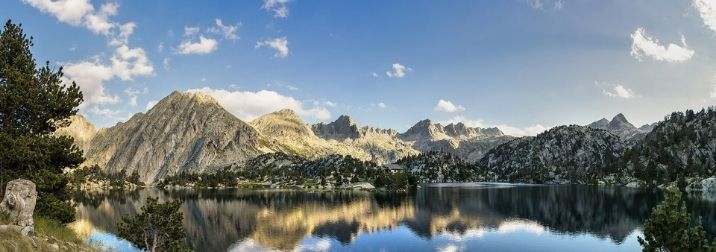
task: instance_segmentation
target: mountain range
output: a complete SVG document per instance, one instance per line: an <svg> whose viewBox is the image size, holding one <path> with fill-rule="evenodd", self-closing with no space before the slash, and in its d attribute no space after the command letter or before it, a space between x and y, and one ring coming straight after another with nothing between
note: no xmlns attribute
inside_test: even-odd
<svg viewBox="0 0 716 252"><path fill-rule="evenodd" d="M237 168L249 160L262 154L280 152L311 159L334 154L349 156L365 161L370 161L380 164L395 162L402 158L430 151L446 152L470 162L476 162L491 149L514 138L503 134L498 128L485 128L469 127L462 123L449 124L444 126L426 119L417 123L405 132L400 133L392 129L382 129L359 125L348 116L344 115L332 122L310 125L302 121L294 111L286 109L267 114L248 122L242 121L226 110L213 97L197 92L173 92L145 113L137 113L128 120L107 128L97 129L80 115L73 116L70 126L60 129L57 133L74 137L77 145L84 151L86 160L84 166L96 165L110 173L124 171L128 174L136 171L144 183L154 183L165 177L182 173L204 173L226 168Z"/></svg>

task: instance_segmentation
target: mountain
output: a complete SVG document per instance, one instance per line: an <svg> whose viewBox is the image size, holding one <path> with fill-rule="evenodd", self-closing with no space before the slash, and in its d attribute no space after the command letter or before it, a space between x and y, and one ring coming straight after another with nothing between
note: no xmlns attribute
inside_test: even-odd
<svg viewBox="0 0 716 252"><path fill-rule="evenodd" d="M89 148L91 140L93 139L97 132L95 126L88 122L84 116L78 114L70 117L70 125L62 128L57 129L56 134L61 135L68 136L73 138L76 145L86 153Z"/></svg>
<svg viewBox="0 0 716 252"><path fill-rule="evenodd" d="M312 159L333 154L348 155L363 160L369 160L380 164L393 162L402 157L418 153L408 145L400 142L393 141L394 132L389 130L379 130L365 127L360 128L347 116L339 117L336 121L329 124L318 124L310 127L306 124L291 110L281 110L260 117L251 122L252 126L264 135L266 140L273 151L286 153ZM319 132L324 138L318 136L314 131Z"/></svg>
<svg viewBox="0 0 716 252"><path fill-rule="evenodd" d="M311 128L314 133L315 134L323 139L340 141L348 139L357 139L373 135L385 135L392 137L396 135L397 131L390 129L380 129L366 126L360 127L348 115L341 115L333 122L326 124L322 123L314 124Z"/></svg>
<svg viewBox="0 0 716 252"><path fill-rule="evenodd" d="M615 173L613 164L619 159L625 146L621 139L615 135L606 131L583 126L573 125L555 127L534 137L526 137L513 140L499 146L491 150L479 161L479 165L496 178L502 180L544 183L590 183L597 178L608 174Z"/></svg>
<svg viewBox="0 0 716 252"><path fill-rule="evenodd" d="M649 185L659 185L675 181L680 178L702 178L712 176L716 173L716 128L716 108L712 107L696 112L688 109L685 113L675 112L665 118L665 120L657 123L651 132L646 135L643 140L624 153L623 165L633 172L633 176L639 178Z"/></svg>
<svg viewBox="0 0 716 252"><path fill-rule="evenodd" d="M265 146L261 146L260 133L252 127L234 116L219 105L217 101L205 94L175 92L163 99L145 114L137 113L126 122L118 124L110 128L100 130L92 140L85 155L87 159L85 165L97 165L111 173L123 171L129 174L137 170L143 182L152 183L168 175L173 175L184 172L191 173L208 172L242 162L268 150Z"/></svg>
<svg viewBox="0 0 716 252"><path fill-rule="evenodd" d="M335 121L327 124L321 123L312 125L313 132L319 137L331 143L349 146L360 150L366 153L370 156L369 160L379 163L389 163L397 161L399 158L411 155L415 155L420 153L409 144L397 139L397 131L390 129L382 129L365 126L361 127L348 116L342 115Z"/></svg>
<svg viewBox="0 0 716 252"><path fill-rule="evenodd" d="M407 175L419 183L438 183L461 182L468 182L479 181L479 171L476 166L465 161L456 156L449 153L432 151L413 156L407 157L402 159L397 162Z"/></svg>
<svg viewBox="0 0 716 252"><path fill-rule="evenodd" d="M658 123L652 123L650 124L645 124L638 128L641 131L645 133L648 133L652 131L657 124Z"/></svg>
<svg viewBox="0 0 716 252"><path fill-rule="evenodd" d="M452 138L445 133L442 126L439 124L433 124L430 119L426 119L418 122L410 128L405 132L398 135L401 140L408 141L414 141L418 142L423 141L432 141Z"/></svg>
<svg viewBox="0 0 716 252"><path fill-rule="evenodd" d="M421 152L439 151L449 153L457 156L470 162L474 162L478 160L491 149L514 138L510 136L506 136L497 128L487 128L467 127L463 123L449 124L443 127L440 123L432 123L428 118L417 123L405 132L397 135L398 139L411 144L413 148Z"/></svg>
<svg viewBox="0 0 716 252"><path fill-rule="evenodd" d="M615 134L623 139L628 140L632 138L638 137L638 138L642 137L645 132L637 128L627 120L625 116L621 113L615 115L611 121L603 118L588 125L587 126L591 128L598 129L606 130Z"/></svg>

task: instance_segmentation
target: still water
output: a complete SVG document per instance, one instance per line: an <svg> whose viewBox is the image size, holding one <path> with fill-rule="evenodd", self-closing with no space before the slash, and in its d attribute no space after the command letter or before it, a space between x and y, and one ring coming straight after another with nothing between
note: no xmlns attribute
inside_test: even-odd
<svg viewBox="0 0 716 252"><path fill-rule="evenodd" d="M88 194L76 195L78 221L72 225L87 241L120 251L137 251L131 244L113 235L122 216L137 213L148 196L163 199L179 199L184 201L182 208L189 246L198 251L480 251L640 251L637 236L641 235L641 226L651 210L662 198L659 192L615 187L593 186L539 186L492 184L463 184L423 187L415 192L398 194L357 191L325 192L255 190L242 189L203 191L167 191L147 189L129 193ZM692 195L687 203L693 214L701 215L707 230L711 235L716 234L716 199L703 195Z"/></svg>

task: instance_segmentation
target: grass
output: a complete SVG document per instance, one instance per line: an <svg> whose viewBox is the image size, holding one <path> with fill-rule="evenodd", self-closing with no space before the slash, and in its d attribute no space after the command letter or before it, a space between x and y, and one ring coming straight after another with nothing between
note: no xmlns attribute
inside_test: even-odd
<svg viewBox="0 0 716 252"><path fill-rule="evenodd" d="M77 244L82 244L82 241L73 230L62 224L57 221L41 217L35 217L34 219L35 231L36 233L45 235L63 241L65 241Z"/></svg>
<svg viewBox="0 0 716 252"><path fill-rule="evenodd" d="M0 252L29 251L61 251L94 251L98 250L84 244L74 231L57 221L48 219L40 216L34 216L35 237L30 237L24 236L18 232L12 231L8 231L0 232ZM0 224L8 224L9 220L6 214L0 213Z"/></svg>

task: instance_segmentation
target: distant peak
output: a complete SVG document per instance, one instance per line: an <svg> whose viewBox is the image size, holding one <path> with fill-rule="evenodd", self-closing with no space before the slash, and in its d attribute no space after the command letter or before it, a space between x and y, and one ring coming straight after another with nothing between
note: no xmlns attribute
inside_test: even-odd
<svg viewBox="0 0 716 252"><path fill-rule="evenodd" d="M204 103L218 104L218 101L213 97L208 94L205 93L197 90L191 90L189 91L182 92L178 91L173 91L170 95L165 98L171 100L184 98L193 99L199 102Z"/></svg>
<svg viewBox="0 0 716 252"><path fill-rule="evenodd" d="M616 114L612 120L613 121L615 120L624 122L628 122L626 118L622 113L618 113L617 116Z"/></svg>
<svg viewBox="0 0 716 252"><path fill-rule="evenodd" d="M334 122L334 123L347 125L351 125L355 124L355 123L350 116L346 115L340 115Z"/></svg>
<svg viewBox="0 0 716 252"><path fill-rule="evenodd" d="M297 114L291 109L283 109L270 113L273 114L277 115L286 116L297 117Z"/></svg>

